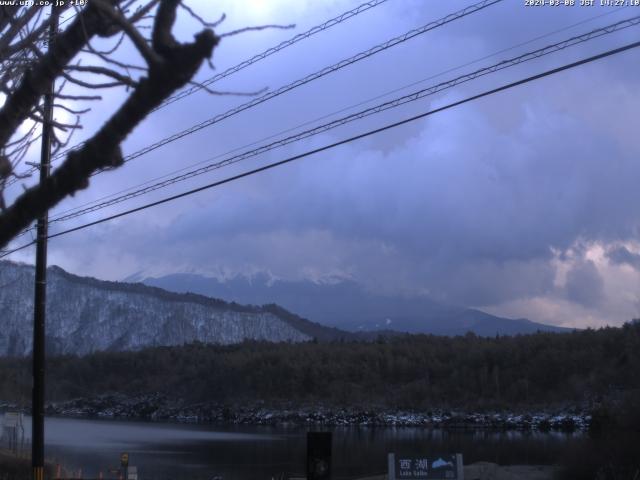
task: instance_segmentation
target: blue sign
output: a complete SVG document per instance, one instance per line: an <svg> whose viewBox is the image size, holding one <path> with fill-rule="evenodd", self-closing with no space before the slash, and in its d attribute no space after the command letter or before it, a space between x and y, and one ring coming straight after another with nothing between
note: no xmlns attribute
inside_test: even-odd
<svg viewBox="0 0 640 480"><path fill-rule="evenodd" d="M462 454L456 454L433 455L417 456L413 456L390 453L388 461L388 480L463 480L462 461Z"/></svg>

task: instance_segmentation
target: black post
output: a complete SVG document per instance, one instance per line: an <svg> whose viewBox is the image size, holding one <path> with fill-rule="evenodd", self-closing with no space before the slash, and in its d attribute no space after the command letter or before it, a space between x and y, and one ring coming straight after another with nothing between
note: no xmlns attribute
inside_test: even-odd
<svg viewBox="0 0 640 480"><path fill-rule="evenodd" d="M37 221L36 269L34 310L33 347L33 378L32 401L32 456L33 480L44 480L44 398L45 352L46 284L47 252L48 220L48 212L45 212ZM51 124L53 109L54 80L52 79L44 96L40 174L40 182L43 183L49 175L50 169L50 161L52 128ZM49 42L53 41L57 32L58 15L53 4L51 10L51 21L49 33Z"/></svg>
<svg viewBox="0 0 640 480"><path fill-rule="evenodd" d="M307 480L331 480L332 435L332 432L307 432Z"/></svg>

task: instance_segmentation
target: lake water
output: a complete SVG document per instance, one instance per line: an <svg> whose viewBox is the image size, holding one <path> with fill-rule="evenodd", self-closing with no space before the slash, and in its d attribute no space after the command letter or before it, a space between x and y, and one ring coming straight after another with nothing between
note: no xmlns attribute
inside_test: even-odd
<svg viewBox="0 0 640 480"><path fill-rule="evenodd" d="M219 474L225 480L269 479L280 472L304 474L306 458L306 430L333 431L333 470L335 480L386 473L387 453L463 452L465 463L483 460L503 464L554 464L567 448L584 441L585 435L581 433L503 432L472 431L457 432L411 427L356 427L322 428L239 426L235 427L126 421L47 418L45 423L46 457L82 473L86 478L119 466L120 453L128 451L130 464L138 467L139 479L207 479ZM25 424L25 434L30 437L31 422L27 416Z"/></svg>

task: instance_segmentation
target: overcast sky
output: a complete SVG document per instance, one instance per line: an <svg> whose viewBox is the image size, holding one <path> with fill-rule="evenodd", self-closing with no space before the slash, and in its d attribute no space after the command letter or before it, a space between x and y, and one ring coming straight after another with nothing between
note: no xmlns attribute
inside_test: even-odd
<svg viewBox="0 0 640 480"><path fill-rule="evenodd" d="M378 292L426 295L454 304L476 307L495 314L566 326L618 325L640 315L640 136L638 132L640 52L633 50L473 102L291 164L51 241L48 261L78 274L118 280L140 271L152 276L183 271L225 276L266 271L280 278L329 281L348 277ZM134 160L120 170L95 176L89 189L57 206L52 215L247 145L324 116L361 104L310 125L315 125L590 30L640 14L640 7L527 7L522 0L507 0L413 39ZM300 43L217 83L213 88L245 92L274 89L473 3L454 0L392 0ZM640 27L633 27L465 84L395 110L354 123L154 193L53 227L55 232L354 135L554 67L637 40ZM244 0L225 1L191 0L188 4L210 20L228 14L218 33L249 25L296 23L296 29L252 32L223 39L212 58L216 71L204 66L197 78L204 80L292 36L358 5L360 1ZM211 95L201 91L152 114L123 145L126 154L250 100L245 97ZM86 117L84 136L89 135L124 97L125 92L113 92ZM182 14L177 29L179 38L187 39L201 27ZM33 249L14 254L13 259L33 263ZM18 184L8 192L10 197L21 189Z"/></svg>

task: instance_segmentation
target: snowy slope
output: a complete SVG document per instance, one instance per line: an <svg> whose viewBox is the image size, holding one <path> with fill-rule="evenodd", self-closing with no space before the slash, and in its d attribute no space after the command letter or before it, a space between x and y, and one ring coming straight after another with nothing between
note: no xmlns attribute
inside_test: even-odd
<svg viewBox="0 0 640 480"><path fill-rule="evenodd" d="M99 350L136 350L147 346L176 345L197 341L208 343L230 344L249 339L296 342L310 340L311 336L278 315L276 310L258 307L243 306L197 295L170 293L158 288L135 284L103 281L75 276L57 267L50 267L48 271L47 310L47 347L50 352L84 354ZM30 354L32 341L34 270L32 266L5 261L0 263L0 356Z"/></svg>

